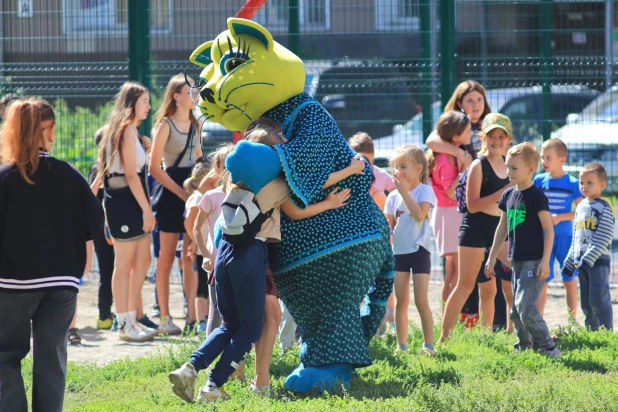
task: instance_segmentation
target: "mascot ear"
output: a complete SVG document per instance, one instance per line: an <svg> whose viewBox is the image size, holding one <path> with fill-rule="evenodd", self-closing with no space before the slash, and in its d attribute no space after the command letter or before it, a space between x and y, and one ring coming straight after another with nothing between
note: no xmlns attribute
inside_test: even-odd
<svg viewBox="0 0 618 412"><path fill-rule="evenodd" d="M212 63L211 54L211 50L213 41L209 41L204 43L194 50L189 59L190 61L199 66L206 67Z"/></svg>
<svg viewBox="0 0 618 412"><path fill-rule="evenodd" d="M271 34L263 27L254 21L238 18L228 18L227 22L230 33L234 36L239 35L246 35L254 37L263 43L269 52L273 50L274 42Z"/></svg>

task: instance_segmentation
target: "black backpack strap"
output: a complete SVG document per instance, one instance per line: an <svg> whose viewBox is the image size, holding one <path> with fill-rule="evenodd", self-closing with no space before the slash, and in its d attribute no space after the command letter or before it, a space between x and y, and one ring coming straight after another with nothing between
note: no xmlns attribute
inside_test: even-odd
<svg viewBox="0 0 618 412"><path fill-rule="evenodd" d="M182 151L179 155L174 163L171 167L175 168L179 165L187 150L193 137L193 128L191 128L189 132L189 134L184 147ZM164 119L167 121L170 127L170 136L168 136L168 141L171 134L171 129L172 127L178 131L178 130L172 120L168 118Z"/></svg>

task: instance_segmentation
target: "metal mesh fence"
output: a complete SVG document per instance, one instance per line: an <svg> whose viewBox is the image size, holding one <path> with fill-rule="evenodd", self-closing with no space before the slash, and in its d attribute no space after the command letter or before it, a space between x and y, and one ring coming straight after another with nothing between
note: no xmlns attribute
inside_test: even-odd
<svg viewBox="0 0 618 412"><path fill-rule="evenodd" d="M170 76L185 71L196 78L200 71L187 60L194 48L226 29L226 19L241 12L268 28L276 40L304 58L307 74L306 91L320 101L336 120L346 138L358 131L366 131L375 139L377 162L383 163L395 147L410 143L423 145L458 82L473 78L486 86L488 105L512 118L516 142L533 141L539 145L546 138L561 137L570 149L564 170L576 175L587 162L600 161L608 171L607 197L618 207L618 92L614 49L618 50L618 14L613 1L526 0L515 2L498 0L176 0L17 0L0 4L0 94L38 95L54 101L58 113L58 134L55 155L73 163L85 173L95 157L94 132L104 124L113 97L121 84L131 78L144 82L152 91L154 113ZM233 138L229 132L216 125L208 123L203 134L207 146ZM145 58L135 51L136 40L143 41ZM137 23L148 23L145 31L136 30Z"/></svg>

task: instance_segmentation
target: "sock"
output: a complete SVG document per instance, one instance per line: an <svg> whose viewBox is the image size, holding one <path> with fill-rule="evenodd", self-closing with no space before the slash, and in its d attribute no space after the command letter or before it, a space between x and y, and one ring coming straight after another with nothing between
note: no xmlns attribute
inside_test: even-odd
<svg viewBox="0 0 618 412"><path fill-rule="evenodd" d="M399 343L398 346L399 344L399 349L402 350L407 351L408 349L408 344L406 343Z"/></svg>
<svg viewBox="0 0 618 412"><path fill-rule="evenodd" d="M431 350L435 349L433 343L424 343L423 346L423 348L433 349Z"/></svg>

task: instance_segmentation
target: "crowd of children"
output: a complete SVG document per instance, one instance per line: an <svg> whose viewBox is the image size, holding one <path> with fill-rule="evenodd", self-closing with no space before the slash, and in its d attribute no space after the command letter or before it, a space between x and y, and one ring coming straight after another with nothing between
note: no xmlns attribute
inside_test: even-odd
<svg viewBox="0 0 618 412"><path fill-rule="evenodd" d="M183 262L184 293L188 303L186 333L203 333L207 337L186 363L168 375L175 394L189 403L194 401L196 375L220 357L196 399L202 403L227 398L223 386L233 374L244 381L244 359L256 344L255 377L250 389L259 394L269 393L269 364L278 331L283 350L295 341L294 323L279 297L268 263L267 243L280 241L280 213L296 221L345 206L353 193L336 188L338 183L351 175L363 173L366 162L373 165L373 142L366 133L357 133L348 142L358 154L348 167L331 174L323 188L329 192L324 200L300 210L289 198L289 187L279 176L263 187L231 175L225 165L243 162L243 150L259 151L262 156L277 156L271 147L286 142L279 125L268 119L258 119L239 144L225 144L203 161L199 142L193 143L191 89L176 76L169 83L163 108L159 113L153 147L136 130L150 110L148 90L135 82L123 85L107 125L96 134L100 157L90 176L91 190L105 206L106 229L89 231L85 240L93 240L101 271L98 328L112 328L111 304L115 302L120 340L148 341L158 334L181 334L169 315L169 274L180 232L184 233ZM516 350L536 349L553 359L562 355L543 318L548 283L554 276L554 263L558 260L570 316L575 316L578 302L577 280L586 327L613 329L612 303L609 288L611 246L615 216L610 203L602 197L608 175L599 163L585 165L577 180L564 171L568 147L557 138L543 142L540 152L530 143L514 144L510 118L490 111L482 86L470 80L459 86L450 108L440 116L426 152L414 144L397 148L390 160L393 176L374 166L371 195L384 212L390 226L395 263L394 289L379 335L394 323L399 351L408 351L408 308L410 304L410 283L421 320L424 355L436 355L433 332L434 323L429 301L432 234L446 270L442 291L442 328L439 343L446 341L475 289L479 290L481 325L492 328L496 312L498 278L517 338ZM157 262L157 288L161 311L161 325L154 324L142 311L141 289L150 260L150 234L156 224L161 234L161 254ZM254 211L255 221L238 220L238 210L223 206L238 201ZM149 192L146 181L147 169L159 182L159 189ZM17 100L16 107L38 106L50 112L44 103ZM497 270L497 258L512 270ZM80 343L76 330L72 328L71 343ZM534 177L540 159L545 172ZM33 170L19 170L26 182ZM40 155L48 158L49 142ZM247 232L248 224L255 224L255 233ZM10 159L11 152L4 148L5 159ZM50 139L44 127L41 136Z"/></svg>

